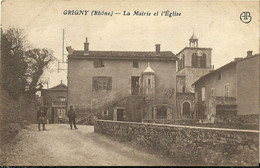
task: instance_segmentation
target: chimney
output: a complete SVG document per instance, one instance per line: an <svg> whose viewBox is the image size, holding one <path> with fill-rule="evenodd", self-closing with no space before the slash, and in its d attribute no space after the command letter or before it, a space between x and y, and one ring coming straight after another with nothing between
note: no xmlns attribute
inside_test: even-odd
<svg viewBox="0 0 260 168"><path fill-rule="evenodd" d="M247 57L251 57L253 55L253 51L249 50L251 51L247 51Z"/></svg>
<svg viewBox="0 0 260 168"><path fill-rule="evenodd" d="M89 54L89 44L87 40L87 39L86 37L86 42L84 44L84 52L85 54Z"/></svg>
<svg viewBox="0 0 260 168"><path fill-rule="evenodd" d="M156 50L155 49L156 54L160 54L160 44L155 44L155 48Z"/></svg>

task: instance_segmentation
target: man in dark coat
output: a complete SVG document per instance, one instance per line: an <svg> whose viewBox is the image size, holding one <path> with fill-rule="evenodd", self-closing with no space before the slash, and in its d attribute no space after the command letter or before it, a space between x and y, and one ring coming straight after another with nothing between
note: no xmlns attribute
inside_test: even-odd
<svg viewBox="0 0 260 168"><path fill-rule="evenodd" d="M72 105L71 104L69 111L68 112L68 116L70 124L71 130L72 128L72 124L73 124L75 129L79 129L76 127L76 122L75 121L76 115Z"/></svg>
<svg viewBox="0 0 260 168"><path fill-rule="evenodd" d="M46 115L40 107L37 112L37 116L38 126L38 130L41 131L40 126L41 123L43 127L43 130L47 130L45 128L45 121Z"/></svg>

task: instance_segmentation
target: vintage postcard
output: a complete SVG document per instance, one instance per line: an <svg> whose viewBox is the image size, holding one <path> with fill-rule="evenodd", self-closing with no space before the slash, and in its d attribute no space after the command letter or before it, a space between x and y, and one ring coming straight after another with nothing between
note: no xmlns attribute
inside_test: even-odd
<svg viewBox="0 0 260 168"><path fill-rule="evenodd" d="M216 0L164 0L96 0L1 0L1 33L0 128L1 132L0 159L0 166L259 166L259 159L260 66L259 37L259 1L230 0L226 1Z"/></svg>

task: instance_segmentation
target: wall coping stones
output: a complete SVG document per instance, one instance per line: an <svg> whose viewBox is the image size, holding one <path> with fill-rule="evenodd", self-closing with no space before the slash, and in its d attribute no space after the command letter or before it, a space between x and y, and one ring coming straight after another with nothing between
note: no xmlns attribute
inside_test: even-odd
<svg viewBox="0 0 260 168"><path fill-rule="evenodd" d="M113 123L130 124L143 125L147 126L149 125L154 126L154 125L166 127L176 127L181 128L198 129L213 130L220 131L243 132L258 133L259 135L259 130L252 130L236 129L221 128L207 127L190 126L179 125L167 124L163 124L147 123L130 122L120 121L104 120L97 120L97 122L109 122Z"/></svg>

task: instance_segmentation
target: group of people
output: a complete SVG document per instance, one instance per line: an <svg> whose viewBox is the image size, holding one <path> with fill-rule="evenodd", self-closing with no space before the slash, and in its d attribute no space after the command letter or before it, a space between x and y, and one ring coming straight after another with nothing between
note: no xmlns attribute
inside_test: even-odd
<svg viewBox="0 0 260 168"><path fill-rule="evenodd" d="M41 130L41 125L42 123L42 127L43 131L47 130L45 128L47 113L47 112L42 110L40 107L39 110L37 112L38 129L40 132ZM69 110L67 114L68 118L69 118L70 128L71 128L71 130L73 125L75 129L78 129L76 125L76 120L75 122L76 116L76 114L74 110L72 105L71 105Z"/></svg>

